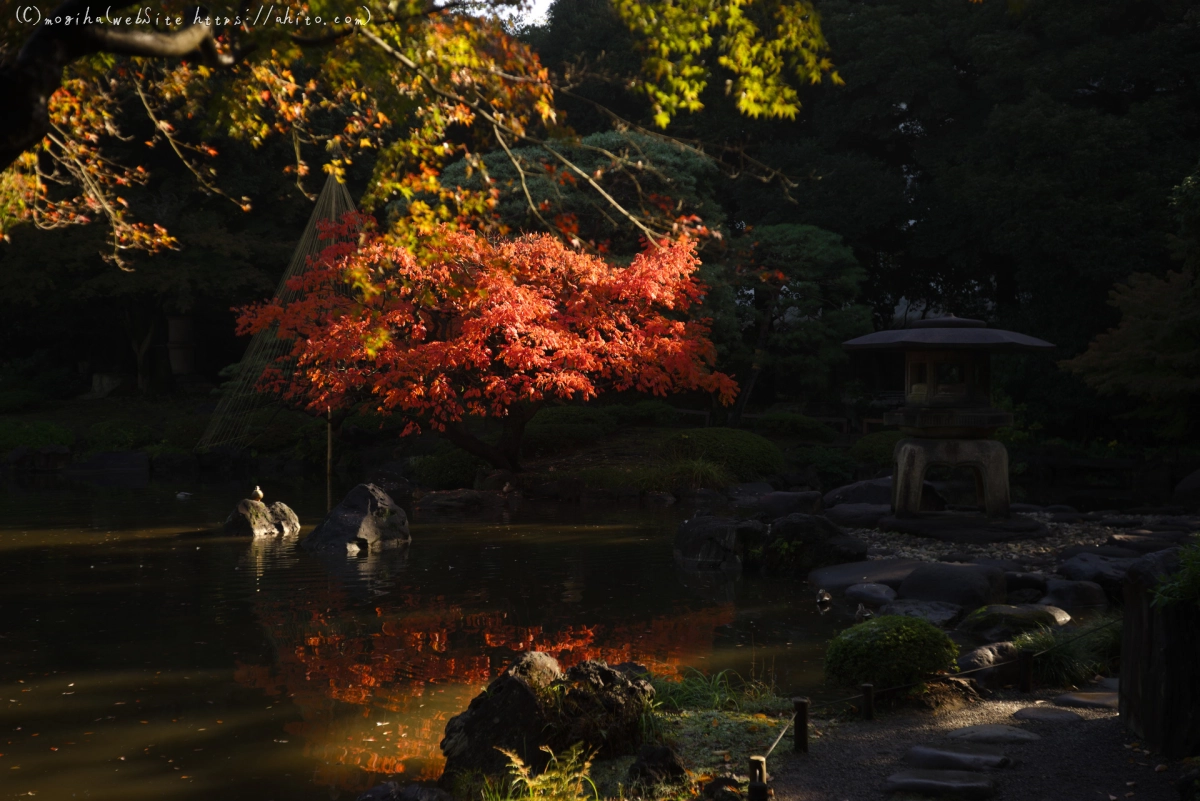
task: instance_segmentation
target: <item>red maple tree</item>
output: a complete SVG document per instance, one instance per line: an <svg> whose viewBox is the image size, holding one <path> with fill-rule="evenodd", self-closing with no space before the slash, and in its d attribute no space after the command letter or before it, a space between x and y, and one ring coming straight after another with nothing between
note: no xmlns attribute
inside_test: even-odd
<svg viewBox="0 0 1200 801"><path fill-rule="evenodd" d="M716 393L722 403L730 404L738 388L730 376L711 370L715 355L706 320L687 319L686 312L704 290L694 275L700 261L688 239L655 243L624 267L569 248L549 235L491 239L469 231L438 230L423 245L422 258L369 230L371 217L349 214L339 225L327 227L324 235L334 240L309 270L291 282L300 299L241 308L238 333L254 333L277 325L278 336L294 343L285 359L294 369L268 368L260 386L314 411L345 409L368 398L377 411L404 415L407 435L431 427L465 450L503 469L519 470L521 436L528 420L547 402L592 399L603 391L632 389L657 395L696 388ZM504 431L495 445L469 433L463 419L470 415L500 418Z"/></svg>

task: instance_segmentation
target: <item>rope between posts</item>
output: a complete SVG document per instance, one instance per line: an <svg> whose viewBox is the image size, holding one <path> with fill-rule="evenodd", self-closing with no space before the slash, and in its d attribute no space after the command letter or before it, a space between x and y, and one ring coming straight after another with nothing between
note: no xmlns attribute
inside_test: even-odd
<svg viewBox="0 0 1200 801"><path fill-rule="evenodd" d="M1100 630L1116 624L1123 621L1118 619L1107 622L1094 627L1068 640L1057 643L1049 648L1033 653L1031 658L1037 658L1058 648L1093 634ZM797 719L797 714L793 713L763 756L768 758ZM810 707L810 712L865 698L862 693L854 696L827 702ZM987 670L1014 664L1020 660L1010 660L1003 662L958 672L954 676L962 676L983 670ZM919 686L923 681L894 687L879 691L882 694Z"/></svg>

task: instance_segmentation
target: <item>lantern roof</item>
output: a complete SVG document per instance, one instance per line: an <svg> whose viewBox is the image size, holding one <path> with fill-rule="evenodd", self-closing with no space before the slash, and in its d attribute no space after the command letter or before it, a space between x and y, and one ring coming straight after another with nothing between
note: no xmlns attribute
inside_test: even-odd
<svg viewBox="0 0 1200 801"><path fill-rule="evenodd" d="M1056 345L1037 338L1011 331L988 328L984 321L949 316L915 321L909 328L878 331L844 342L843 347L847 350L982 350L992 352L1019 352L1051 349Z"/></svg>

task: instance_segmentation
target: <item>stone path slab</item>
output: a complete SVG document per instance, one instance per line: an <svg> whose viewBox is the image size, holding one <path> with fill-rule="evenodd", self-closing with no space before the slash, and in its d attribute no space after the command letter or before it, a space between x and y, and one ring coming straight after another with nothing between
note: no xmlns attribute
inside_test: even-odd
<svg viewBox="0 0 1200 801"><path fill-rule="evenodd" d="M1020 720L1030 720L1053 723L1079 722L1083 720L1082 716L1067 709L1047 706L1033 706L1020 709L1013 713L1013 718Z"/></svg>
<svg viewBox="0 0 1200 801"><path fill-rule="evenodd" d="M1054 697L1053 702L1058 706L1082 708L1098 708L1119 709L1119 696L1117 692L1107 691L1100 692L1078 692L1068 693Z"/></svg>
<svg viewBox="0 0 1200 801"><path fill-rule="evenodd" d="M966 727L949 732L946 736L951 739L965 742L995 744L1033 742L1042 739L1038 734L1019 728L1003 724L981 724Z"/></svg>
<svg viewBox="0 0 1200 801"><path fill-rule="evenodd" d="M914 768L975 771L1006 767L1012 764L1012 760L998 749L992 746L962 743L949 746L923 745L915 746L908 751L904 760Z"/></svg>
<svg viewBox="0 0 1200 801"><path fill-rule="evenodd" d="M967 771L914 769L899 772L888 777L884 788L889 792L905 791L937 796L944 795L968 799L986 799L995 794L996 786L993 780L981 774Z"/></svg>

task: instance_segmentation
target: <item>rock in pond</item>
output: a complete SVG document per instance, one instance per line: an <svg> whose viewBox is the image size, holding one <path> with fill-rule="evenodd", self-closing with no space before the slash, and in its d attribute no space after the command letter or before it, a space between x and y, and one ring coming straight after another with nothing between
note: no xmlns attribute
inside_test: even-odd
<svg viewBox="0 0 1200 801"><path fill-rule="evenodd" d="M814 569L830 565L866 559L868 547L866 543L851 536L822 516L794 513L778 519L771 524L762 548L761 569L765 575L804 576Z"/></svg>
<svg viewBox="0 0 1200 801"><path fill-rule="evenodd" d="M401 786L398 782L389 781L382 784L374 786L358 797L355 801L454 801L453 797L445 791L439 788L413 784Z"/></svg>
<svg viewBox="0 0 1200 801"><path fill-rule="evenodd" d="M301 541L301 546L309 551L347 553L353 555L363 551L379 551L403 546L411 541L407 518L403 510L381 489L372 484L360 484L353 488L337 507L331 510L317 528Z"/></svg>
<svg viewBox="0 0 1200 801"><path fill-rule="evenodd" d="M927 563L917 568L903 581L898 590L898 598L953 603L971 610L990 604L1003 603L1006 598L1005 573L1001 570L990 566L946 563Z"/></svg>
<svg viewBox="0 0 1200 801"><path fill-rule="evenodd" d="M950 626L962 616L964 609L959 605L936 601L927 601L907 599L894 601L884 606L879 612L883 615L894 615L920 618L940 627Z"/></svg>
<svg viewBox="0 0 1200 801"><path fill-rule="evenodd" d="M444 786L456 774L478 772L493 776L507 772L508 759L497 748L512 751L539 773L549 758L540 746L548 745L556 752L580 741L588 748L603 748L607 757L630 752L639 739L641 718L645 706L653 697L653 688L646 679L610 668L602 662L585 661L562 673L556 660L542 652L523 653L479 695L474 698L466 710L448 721L440 748L447 759L441 782Z"/></svg>
<svg viewBox="0 0 1200 801"><path fill-rule="evenodd" d="M877 607L886 605L896 599L896 591L884 584L876 583L864 583L853 585L846 589L845 598L852 603L861 603L870 607Z"/></svg>
<svg viewBox="0 0 1200 801"><path fill-rule="evenodd" d="M877 559L829 566L812 571L807 578L811 587L836 592L842 591L852 585L862 583L878 583L885 584L895 589L916 569L927 563L914 559Z"/></svg>
<svg viewBox="0 0 1200 801"><path fill-rule="evenodd" d="M245 499L240 502L224 523L223 530L227 533L240 536L263 537L294 537L299 533L300 525L296 513L280 501L268 506L260 501L251 499Z"/></svg>
<svg viewBox="0 0 1200 801"><path fill-rule="evenodd" d="M768 527L757 521L740 520L734 518L697 514L678 525L674 543L674 557L677 565L687 571L736 573L740 571L748 551L760 547Z"/></svg>
<svg viewBox="0 0 1200 801"><path fill-rule="evenodd" d="M957 629L979 636L989 642L998 642L1012 640L1020 633L1044 627L1053 628L1065 625L1071 620L1071 615L1056 607L1036 604L1011 605L1007 604L992 604L975 610L957 625Z"/></svg>

